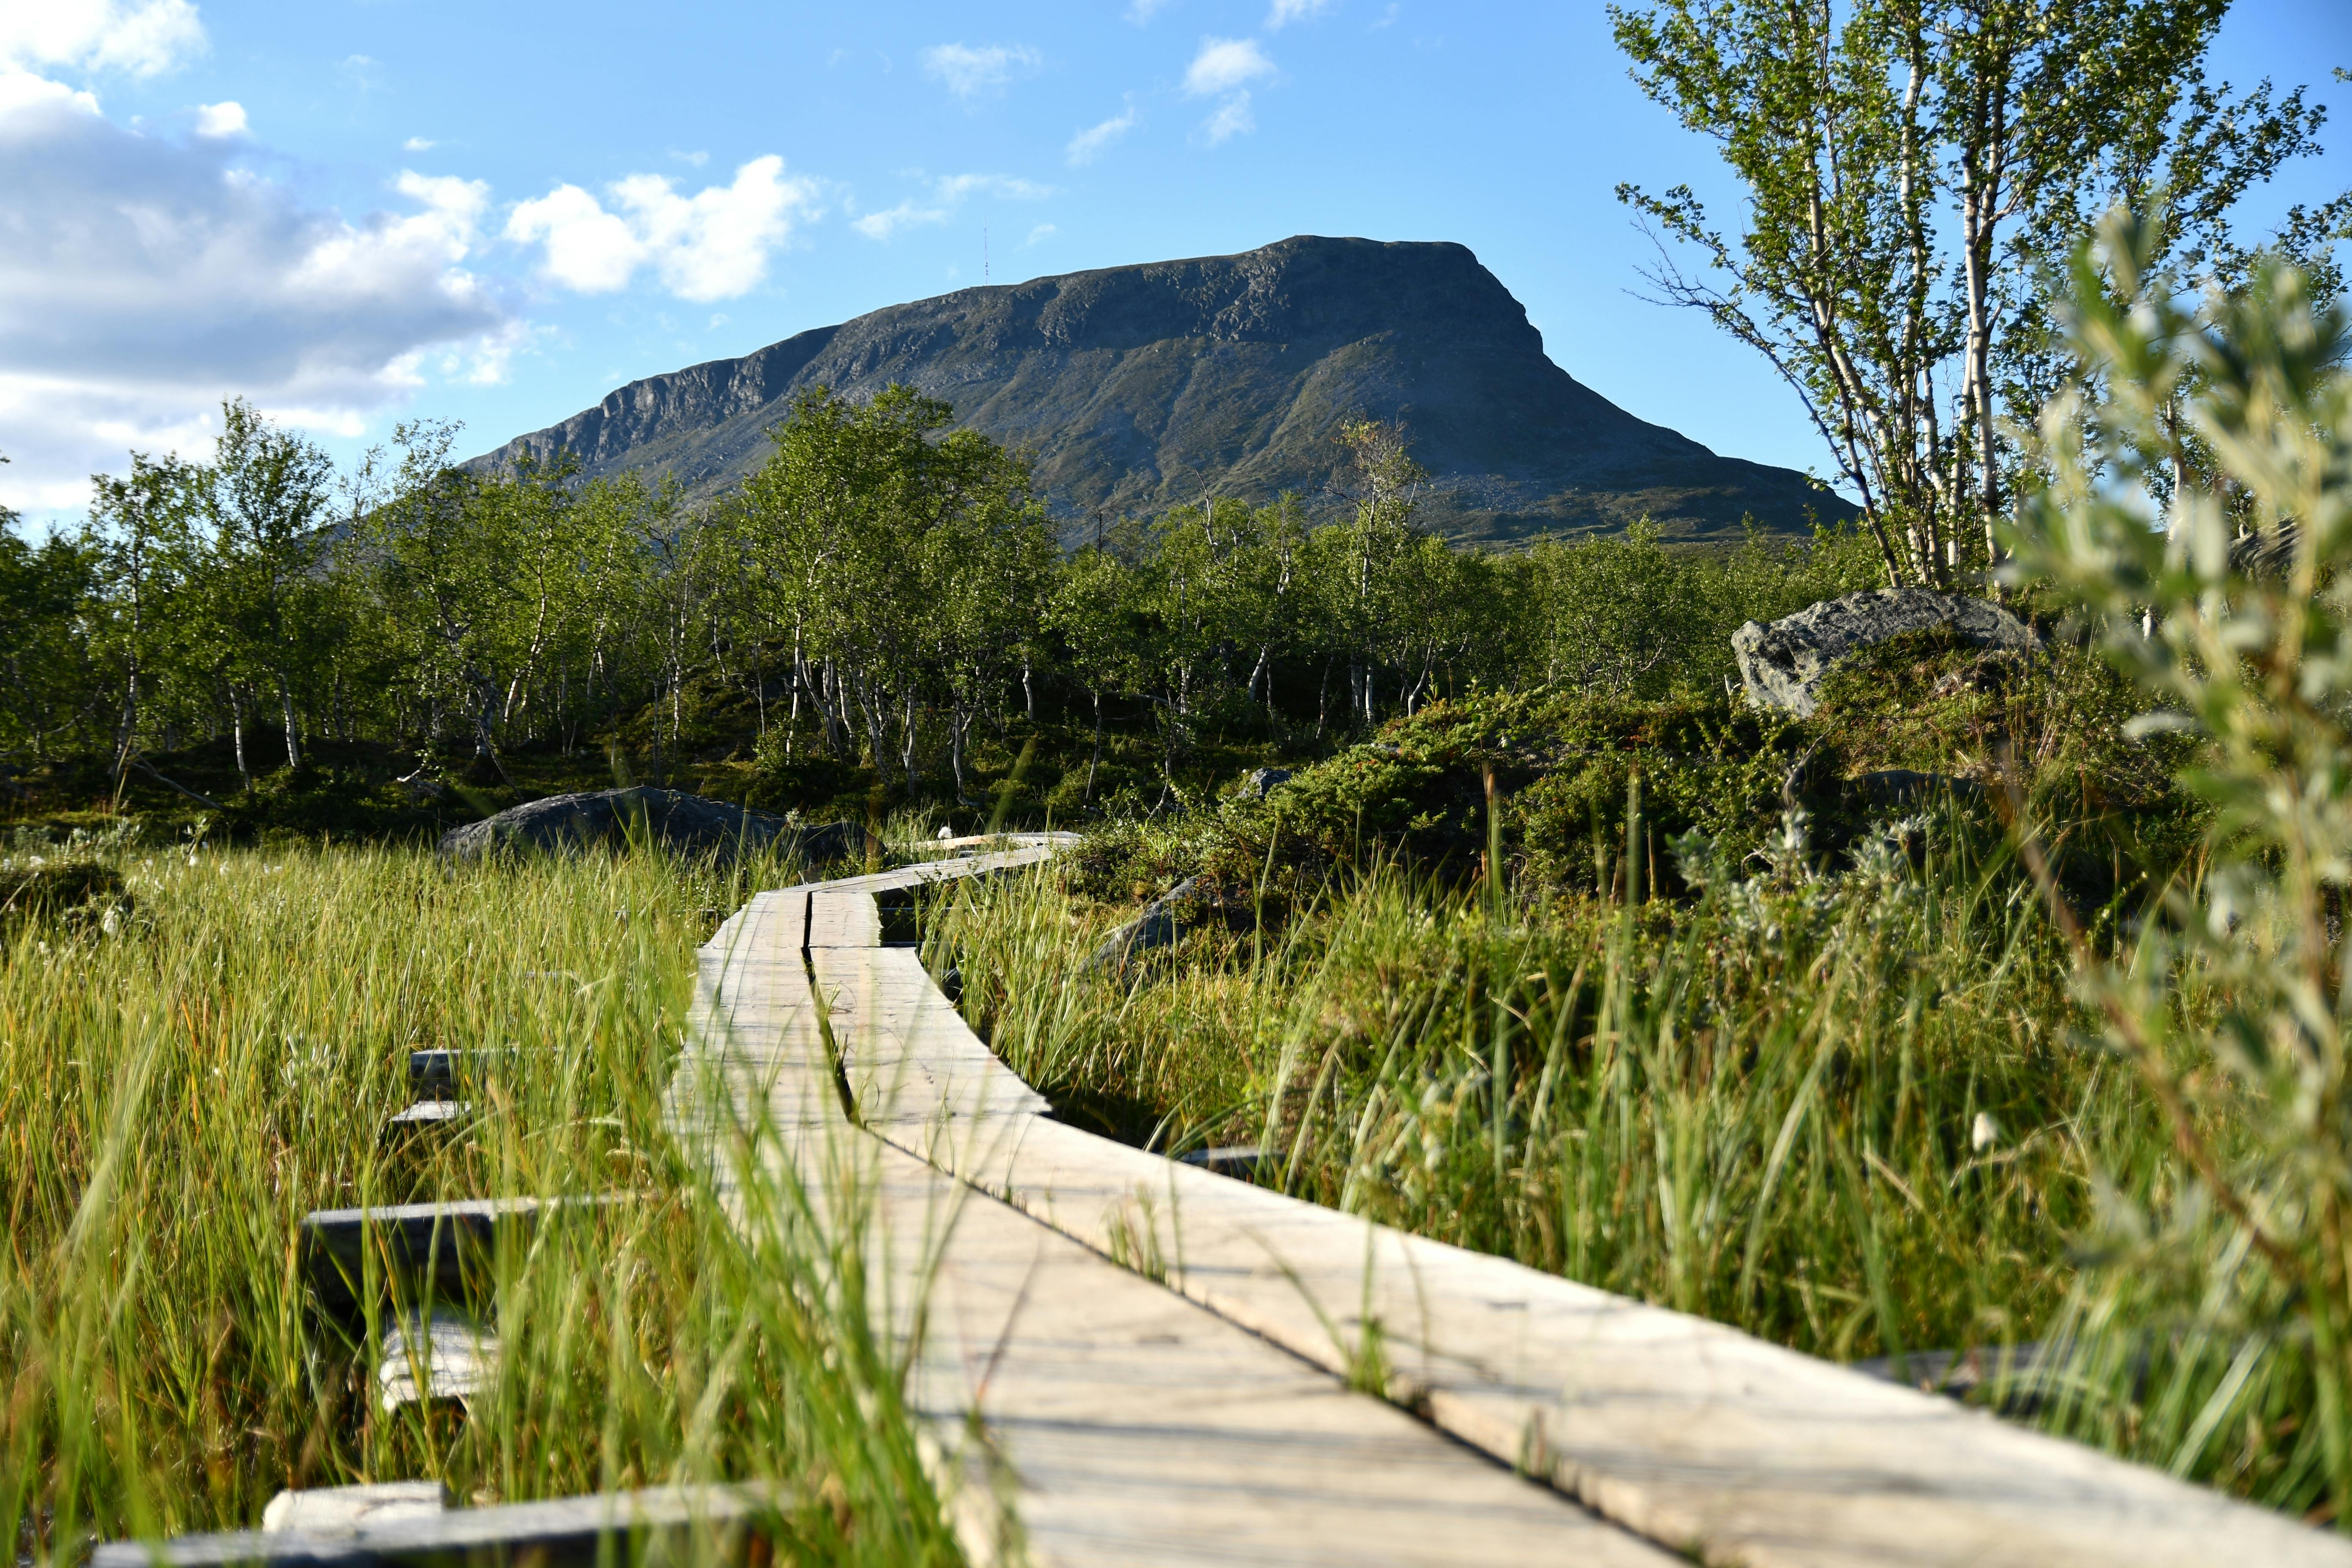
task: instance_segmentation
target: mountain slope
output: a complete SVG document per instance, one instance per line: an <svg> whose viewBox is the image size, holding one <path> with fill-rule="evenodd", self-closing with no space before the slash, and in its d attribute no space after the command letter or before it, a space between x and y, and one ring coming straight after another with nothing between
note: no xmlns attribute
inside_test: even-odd
<svg viewBox="0 0 2352 1568"><path fill-rule="evenodd" d="M765 458L766 434L802 388L821 384L860 396L901 381L953 405L961 422L1035 454L1042 492L1074 533L1097 510L1142 513L1213 494L1263 500L1293 489L1321 511L1340 456L1335 428L1358 413L1407 421L1417 458L1433 473L1423 516L1450 536L1501 542L1547 532L1620 528L1646 512L1675 537L1734 536L1745 513L1770 529L1795 531L1850 510L1793 471L1728 458L1616 407L1551 363L1518 301L1461 245L1298 237L1240 255L1117 268L955 292L806 331L751 354L634 382L569 421L519 438L478 463L569 447L592 475L633 468L673 472L697 495L728 489Z"/></svg>

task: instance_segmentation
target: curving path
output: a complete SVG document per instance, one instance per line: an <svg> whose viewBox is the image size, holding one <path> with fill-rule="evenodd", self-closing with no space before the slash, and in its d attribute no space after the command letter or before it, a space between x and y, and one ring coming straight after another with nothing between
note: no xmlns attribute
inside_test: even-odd
<svg viewBox="0 0 2352 1568"><path fill-rule="evenodd" d="M1108 1141L1053 1121L1049 1105L983 1047L891 930L885 904L929 881L1008 871L1049 858L1064 837L1012 837L941 862L759 894L704 946L688 1045L670 1093L672 1131L708 1163L739 1226L816 1226L862 1238L883 1330L918 1346L911 1402L928 1428L928 1453L969 1554L980 1564L1544 1563L1653 1568L1693 1561L1759 1568L2240 1565L2352 1568L2352 1542L1959 1406L1787 1351L1720 1326L1360 1220ZM664 1490L447 1512L399 1485L285 1495L300 1527L100 1546L91 1568L266 1562L339 1568L530 1561L559 1568L613 1562L615 1536L634 1531L625 1557L681 1553L656 1538L685 1528L736 1530L773 1500L746 1489ZM486 1231L510 1205L492 1204L310 1216L324 1256L347 1238Z"/></svg>
<svg viewBox="0 0 2352 1568"><path fill-rule="evenodd" d="M707 982L721 1014L739 993L737 962L807 973L790 1007L827 1006L822 1030L763 1011L810 1103L846 1092L854 1112L825 1130L870 1150L892 1199L958 1216L945 1246L938 1352L924 1362L924 1397L942 1423L976 1407L1000 1436L1019 1480L1015 1501L1044 1561L1668 1561L1593 1526L1595 1517L1698 1561L1773 1568L1874 1564L2352 1564L2352 1542L1937 1397L1883 1383L1711 1323L1339 1214L1069 1128L975 1037L908 949L884 945L877 896L940 876L1006 869L1051 854L1040 842L1011 852L766 894L712 944ZM1387 1404L1347 1392L1368 1323L1377 1325ZM971 1354L1002 1333L1009 1348L992 1372Z"/></svg>
<svg viewBox="0 0 2352 1568"><path fill-rule="evenodd" d="M875 896L940 877L1009 869L1051 852L1041 846L758 896L706 948L696 1048L680 1075L676 1123L688 1138L750 1136L771 1172L806 1189L821 1222L864 1223L902 1334L919 1300L926 1317L911 1399L935 1437L936 1468L974 1560L1066 1563L1578 1563L1664 1568L1678 1560L1228 1320L909 1152L924 1125L996 1127L996 1117L1039 1118L1045 1106L970 1036L904 1029L906 1019L953 1016L909 949L884 947ZM849 1055L859 1117L848 1115L833 1042ZM761 1223L756 1194L738 1193L743 1224ZM884 1079L908 1090L884 1103Z"/></svg>

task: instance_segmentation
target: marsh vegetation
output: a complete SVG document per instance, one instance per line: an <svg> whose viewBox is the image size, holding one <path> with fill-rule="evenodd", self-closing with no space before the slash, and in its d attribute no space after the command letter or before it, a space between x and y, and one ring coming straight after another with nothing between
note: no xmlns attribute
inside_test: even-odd
<svg viewBox="0 0 2352 1568"><path fill-rule="evenodd" d="M0 1521L18 1553L67 1562L87 1540L251 1527L275 1490L423 1476L442 1479L461 1501L521 1500L677 1481L772 1479L793 1499L788 1538L810 1562L950 1561L954 1554L898 1398L902 1354L865 1316L857 1228L750 1164L711 1164L681 1149L665 1121L698 944L747 886L793 876L793 867L683 865L649 853L451 870L414 849L39 844L26 838L15 866L103 865L120 876L92 900L0 923ZM320 1310L297 1231L306 1212L454 1198L601 1195L611 1201L562 1210L494 1252L484 1297L500 1346L494 1379L465 1403L378 1404L383 1326L433 1302L388 1287L352 1321ZM409 1102L408 1052L437 1048L501 1053L462 1125L395 1136L386 1119ZM752 1245L713 1195L719 1181L772 1221Z"/></svg>

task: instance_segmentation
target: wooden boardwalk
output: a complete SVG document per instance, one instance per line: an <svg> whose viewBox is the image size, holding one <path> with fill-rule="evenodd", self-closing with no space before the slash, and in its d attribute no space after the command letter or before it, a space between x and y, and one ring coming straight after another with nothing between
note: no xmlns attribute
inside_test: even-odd
<svg viewBox="0 0 2352 1568"><path fill-rule="evenodd" d="M829 1041L879 1040L906 1009L944 1005L908 951L880 948L872 895L931 876L1003 869L1038 858L1033 849L756 898L706 949L698 1051L680 1074L677 1124L689 1139L753 1129L761 1161L821 1194L854 1187L877 1262L892 1281L896 1331L905 1332L919 1295L926 1313L911 1398L929 1427L961 1534L975 1560L1071 1563L1581 1563L1662 1568L1677 1560L1420 1422L994 1197L980 1194L848 1117ZM909 1118L981 1123L992 1106L1033 1118L1044 1105L967 1036L966 1048L913 1062L859 1061L914 1085ZM811 956L824 982L831 1016L821 1016Z"/></svg>
<svg viewBox="0 0 2352 1568"><path fill-rule="evenodd" d="M2250 1564L2352 1568L2352 1542L1969 1409L1761 1342L1731 1330L1363 1221L1073 1130L978 1040L891 929L885 903L929 880L1009 871L1049 858L1055 844L1038 839L902 870L759 894L703 948L689 1041L671 1091L671 1129L711 1170L738 1225L816 1224L863 1247L882 1331L917 1349L909 1397L965 1549L978 1564L1549 1563L1651 1568L1694 1561L1761 1568ZM733 1489L646 1492L368 1521L100 1547L93 1568L271 1561L331 1568L521 1559L561 1565L680 1554L691 1520L739 1538L777 1497ZM304 1233L323 1301L362 1284L362 1237L436 1279L546 1205L496 1201L312 1215ZM397 1488L280 1497L291 1518L359 1516Z"/></svg>
<svg viewBox="0 0 2352 1568"><path fill-rule="evenodd" d="M1041 1483L1016 1502L1054 1560L1083 1561L1090 1536L1061 1532L1103 1510L1154 1516L1215 1468L1205 1451L1196 1470L1139 1433L1134 1465L1081 1503L1059 1457L1125 1449L1120 1412L1165 1376L1247 1472L1267 1479L1239 1432L1266 1429L1250 1393L1263 1375L1314 1403L1301 1370L1319 1374L1329 1421L1292 1426L1278 1450L1306 1473L1358 1464L1345 1433L1404 1444L1399 1406L1495 1462L1487 1471L1433 1463L1412 1477L1432 1521L1449 1516L1443 1496L1515 1499L1465 1509L1479 1523L1436 1555L1450 1561L1511 1561L1546 1531L1570 1530L1534 1500L1570 1496L1633 1533L1703 1560L1769 1568L1875 1564L2352 1564L2352 1542L2144 1468L1676 1313L1365 1222L1068 1128L974 1037L908 949L883 947L875 898L929 869L768 894L767 913L722 939L748 957L790 942L796 921L835 1046L858 1130L888 1146L893 1198L952 1205L902 1162L913 1160L992 1200L962 1202L950 1247L951 1331L926 1369L926 1397L947 1417L956 1355L999 1324L1016 1336L1020 1396L992 1380L979 1406ZM1419 1561L1384 1515L1370 1534L1334 1535L1313 1510L1349 1495L1309 1485L1283 1501L1296 1531L1263 1538L1326 1545L1350 1561ZM1026 1308L994 1289L1006 1251L1050 1259L1053 1289L1032 1289ZM1363 1370L1366 1320L1377 1323L1391 1407L1337 1391ZM1093 1268L1009 1224L1012 1208L1082 1248ZM1087 1412L1095 1379L1117 1367L1100 1392L1115 1438L1097 1447ZM1058 1383L1052 1433L1032 1427L1024 1400ZM1208 1329L1204 1317L1255 1338L1253 1354ZM1200 1310L1163 1319L1147 1307L1152 1293ZM1003 869L1042 850L975 861L971 870ZM1374 1489L1394 1507L1403 1477L1389 1472ZM1544 1489L1504 1474L1506 1464L1553 1483ZM1095 1560L1120 1557L1105 1537Z"/></svg>

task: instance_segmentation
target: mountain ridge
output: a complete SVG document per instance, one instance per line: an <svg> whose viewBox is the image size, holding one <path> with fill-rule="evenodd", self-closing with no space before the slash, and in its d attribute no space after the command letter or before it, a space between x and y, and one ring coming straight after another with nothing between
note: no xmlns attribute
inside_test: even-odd
<svg viewBox="0 0 2352 1568"><path fill-rule="evenodd" d="M1748 516L1771 531L1795 531L1852 510L1795 471L1728 458L1614 406L1550 361L1523 308L1466 247L1448 242L1391 242L1300 236L1242 254L1117 267L955 291L803 331L749 353L635 380L577 415L473 459L483 466L569 448L590 476L633 468L674 473L692 496L723 492L765 458L765 433L801 390L820 384L857 397L900 380L954 405L959 421L1035 456L1040 493L1069 532L1097 512L1149 512L1212 494L1264 501L1290 490L1317 502L1342 462L1336 427L1355 415L1403 419L1430 476L1423 514L1439 531L1465 541L1508 542L1540 534L1614 530L1647 514L1672 538L1732 538Z"/></svg>

